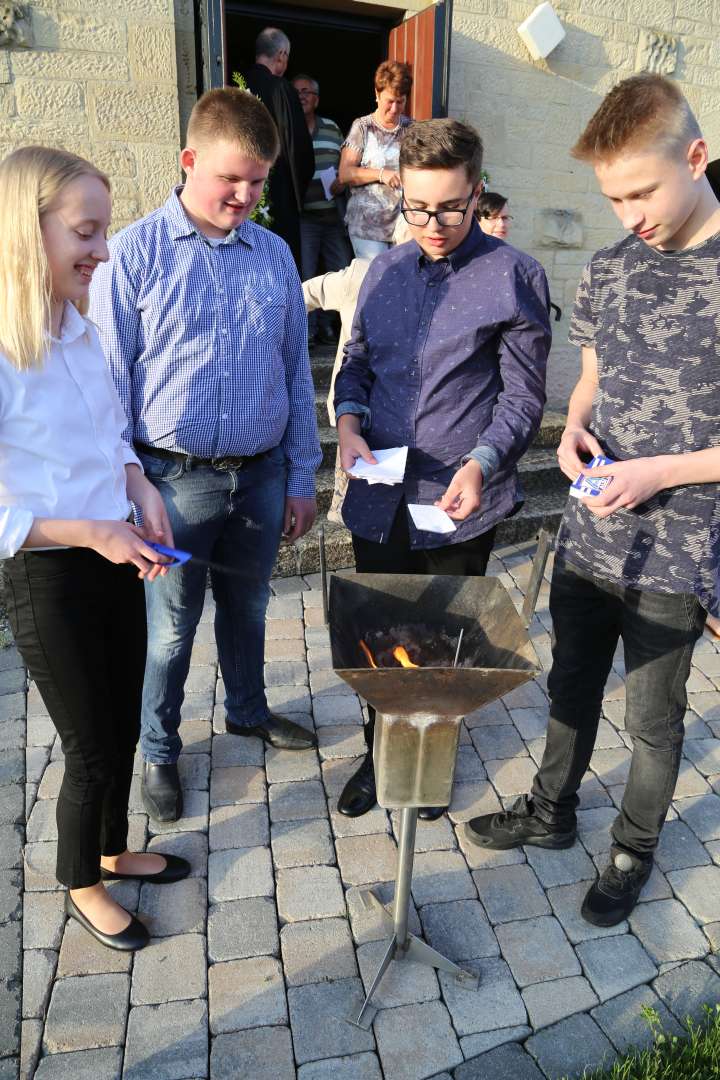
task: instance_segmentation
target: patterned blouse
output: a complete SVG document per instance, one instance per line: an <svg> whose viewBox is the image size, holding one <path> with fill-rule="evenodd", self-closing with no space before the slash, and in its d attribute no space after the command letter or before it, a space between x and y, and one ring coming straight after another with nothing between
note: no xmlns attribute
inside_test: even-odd
<svg viewBox="0 0 720 1080"><path fill-rule="evenodd" d="M351 188L346 216L346 225L350 234L366 239L391 242L400 204L400 193L384 184L374 182L369 184ZM360 167L398 171L400 144L412 120L403 116L396 127L391 130L380 127L371 114L355 120L343 145L361 154Z"/></svg>

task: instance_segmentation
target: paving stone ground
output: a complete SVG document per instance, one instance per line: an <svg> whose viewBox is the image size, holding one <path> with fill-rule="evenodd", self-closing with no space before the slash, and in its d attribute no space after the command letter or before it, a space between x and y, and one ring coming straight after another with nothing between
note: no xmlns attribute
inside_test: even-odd
<svg viewBox="0 0 720 1080"><path fill-rule="evenodd" d="M35 688L26 695L21 660L12 645L0 651L0 1075L42 1080L424 1080L550 1080L573 1075L649 1039L642 1007L654 1006L670 1031L720 998L720 648L704 637L695 652L682 769L654 873L632 918L607 932L582 921L578 910L587 885L607 860L609 832L627 777L629 750L624 725L624 662L619 650L608 685L596 751L581 790L579 842L567 851L484 852L469 845L462 832L468 818L506 806L527 787L542 752L548 705L545 690L551 647L547 581L529 631L544 670L540 678L466 718L463 728L452 807L439 822L419 824L410 929L480 978L476 992L418 965L392 966L377 994L378 1013L369 1032L351 1025L384 950L382 921L360 901L363 888L373 885L386 903L392 899L398 817L379 809L354 822L335 813L336 798L362 750L362 703L331 670L317 575L275 581L268 616L267 679L270 706L317 730L320 750L291 754L226 734L209 593L197 638L183 713L185 818L170 826L155 827L144 814L136 776L130 800L133 846L182 854L192 862L193 877L169 887L115 883L118 900L148 923L152 945L133 958L99 948L75 923L66 923L54 870L56 841L55 808L63 769L61 748ZM489 566L520 606L535 546L529 544L498 549Z"/></svg>

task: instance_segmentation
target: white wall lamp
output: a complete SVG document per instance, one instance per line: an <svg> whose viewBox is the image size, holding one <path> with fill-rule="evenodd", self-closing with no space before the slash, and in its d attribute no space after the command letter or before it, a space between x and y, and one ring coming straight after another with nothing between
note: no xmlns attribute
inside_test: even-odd
<svg viewBox="0 0 720 1080"><path fill-rule="evenodd" d="M533 11L517 29L520 36L534 60L544 59L565 38L566 32L553 8L551 3L547 0L536 7Z"/></svg>

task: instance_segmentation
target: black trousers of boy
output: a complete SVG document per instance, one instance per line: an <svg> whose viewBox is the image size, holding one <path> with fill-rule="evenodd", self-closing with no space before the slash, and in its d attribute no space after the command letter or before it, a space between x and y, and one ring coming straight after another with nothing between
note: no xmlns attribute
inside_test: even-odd
<svg viewBox="0 0 720 1080"><path fill-rule="evenodd" d="M139 734L141 698L146 648L144 589L134 566L114 565L92 550L76 548L21 552L5 564L8 614L16 643L61 738L66 766L57 806L58 844L56 873L59 881L72 889L92 886L100 880L100 856L121 854L127 847L127 812L135 748Z"/></svg>
<svg viewBox="0 0 720 1080"><path fill-rule="evenodd" d="M574 828L578 788L589 765L597 734L604 689L619 639L623 639L626 671L625 729L633 741L631 765L620 811L611 829L614 843L639 858L651 858L674 793L681 756L687 700L686 686L694 647L703 630L706 615L695 595L682 593L670 594L631 589L556 560L551 583L550 609L553 625L553 665L547 682L551 703L545 752L532 786L533 811L548 824Z"/></svg>
<svg viewBox="0 0 720 1080"><path fill-rule="evenodd" d="M470 540L429 549L411 549L410 544L407 507L403 499L398 509L387 542L382 544L364 539L354 534L352 538L357 573L371 573L476 576L485 575L495 536L494 528ZM366 745L372 751L374 734L375 708L368 706L369 719L364 728Z"/></svg>

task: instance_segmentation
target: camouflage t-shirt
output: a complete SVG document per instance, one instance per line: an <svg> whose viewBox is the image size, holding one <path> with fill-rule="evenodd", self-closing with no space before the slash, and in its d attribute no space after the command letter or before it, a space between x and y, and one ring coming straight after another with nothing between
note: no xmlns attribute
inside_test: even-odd
<svg viewBox="0 0 720 1080"><path fill-rule="evenodd" d="M578 346L594 346L597 352L599 385L593 406L591 428L607 455L617 460L666 454L682 454L720 445L720 233L695 247L675 252L657 252L633 235L595 254L582 275L573 312L569 340ZM720 483L683 485L664 490L633 510L620 510L601 520L578 500L569 498L558 537L558 555L579 567L632 588L671 593L694 593L711 613L719 614Z"/></svg>

